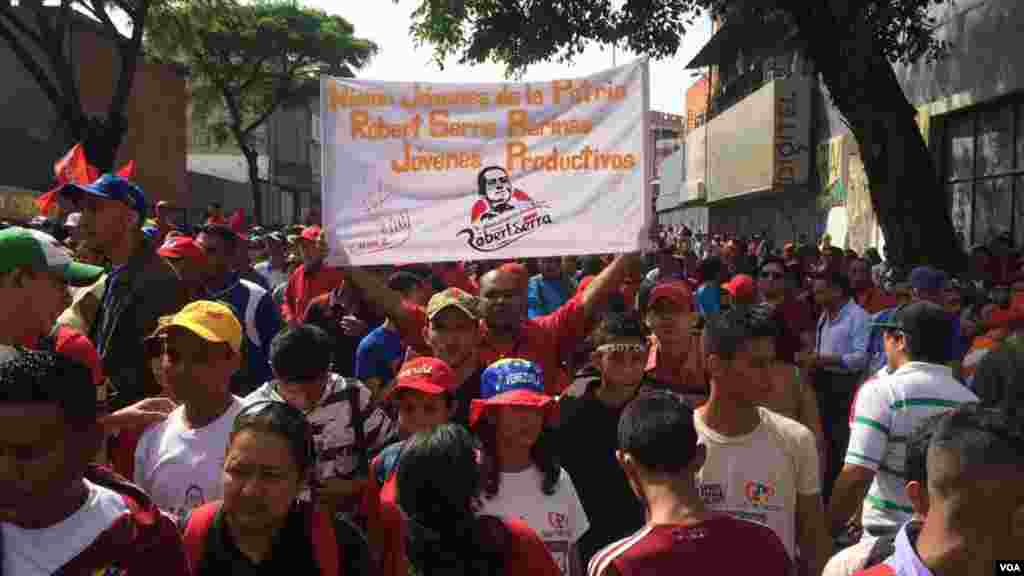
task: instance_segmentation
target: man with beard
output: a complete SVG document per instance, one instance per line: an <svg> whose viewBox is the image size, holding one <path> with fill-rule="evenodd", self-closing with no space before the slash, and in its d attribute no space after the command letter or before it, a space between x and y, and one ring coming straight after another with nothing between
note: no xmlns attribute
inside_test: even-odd
<svg viewBox="0 0 1024 576"><path fill-rule="evenodd" d="M637 255L620 255L591 282L581 295L574 297L552 314L527 320L527 300L528 274L524 266L513 264L504 265L483 275L480 280L480 363L486 366L500 359L521 358L533 361L542 368L548 393L558 395L570 385L569 377L561 365L561 359L571 353L588 332L595 312L608 296L621 285L631 262ZM378 279L358 268L346 269L347 277L382 313L396 322L403 341L424 356L431 352L418 345L429 322L424 308L405 301L398 292L389 289ZM449 361L453 369L459 369Z"/></svg>

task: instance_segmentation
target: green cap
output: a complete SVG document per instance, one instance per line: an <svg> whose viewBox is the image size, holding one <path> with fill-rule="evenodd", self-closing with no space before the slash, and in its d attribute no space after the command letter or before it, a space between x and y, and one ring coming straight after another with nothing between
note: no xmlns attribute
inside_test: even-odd
<svg viewBox="0 0 1024 576"><path fill-rule="evenodd" d="M0 231L0 274L5 274L19 268L30 268L34 270L45 270L58 275L70 286L87 286L95 282L106 271L102 268L74 261L69 254L54 237L37 230L18 227L11 227Z"/></svg>

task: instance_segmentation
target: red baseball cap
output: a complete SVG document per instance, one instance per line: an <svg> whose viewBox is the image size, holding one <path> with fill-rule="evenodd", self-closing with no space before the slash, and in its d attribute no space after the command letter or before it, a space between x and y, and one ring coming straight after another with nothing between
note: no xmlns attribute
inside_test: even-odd
<svg viewBox="0 0 1024 576"><path fill-rule="evenodd" d="M194 262L201 263L206 261L206 255L202 248L197 244L193 238L186 236L174 236L166 241L157 252L160 256L172 258L186 258Z"/></svg>
<svg viewBox="0 0 1024 576"><path fill-rule="evenodd" d="M453 370L442 360L430 357L418 357L408 361L400 368L396 377L396 383L387 393L388 399L399 390L406 389L417 390L432 395L437 395L454 392L458 386Z"/></svg>
<svg viewBox="0 0 1024 576"><path fill-rule="evenodd" d="M313 242L317 242L321 236L322 230L320 226L311 226L304 228L301 234L301 238L308 241Z"/></svg>
<svg viewBox="0 0 1024 576"><path fill-rule="evenodd" d="M674 281L658 284L651 292L649 298L649 306L653 306L657 301L664 298L669 300L678 306L685 308L689 311L693 311L693 295L688 285L683 282Z"/></svg>
<svg viewBox="0 0 1024 576"><path fill-rule="evenodd" d="M735 298L740 298L744 299L753 297L754 293L754 282L751 276L743 274L737 274L727 283L722 286Z"/></svg>

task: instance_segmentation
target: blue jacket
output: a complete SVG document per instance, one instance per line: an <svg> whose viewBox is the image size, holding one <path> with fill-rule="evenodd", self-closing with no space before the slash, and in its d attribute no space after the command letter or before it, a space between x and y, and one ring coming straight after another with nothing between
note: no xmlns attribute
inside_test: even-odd
<svg viewBox="0 0 1024 576"><path fill-rule="evenodd" d="M233 309L244 331L244 348L245 362L244 367L236 377L235 381L241 389L234 392L238 393L248 393L273 378L269 362L270 342L283 326L278 308L274 304L270 293L256 284L232 274L225 288L208 291L208 297L226 304Z"/></svg>

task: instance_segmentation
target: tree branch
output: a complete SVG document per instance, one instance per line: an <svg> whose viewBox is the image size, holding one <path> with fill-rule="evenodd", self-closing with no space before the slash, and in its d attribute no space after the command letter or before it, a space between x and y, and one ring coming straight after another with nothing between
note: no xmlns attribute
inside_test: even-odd
<svg viewBox="0 0 1024 576"><path fill-rule="evenodd" d="M119 40L123 38L112 21L106 9L106 3L102 0L92 0L88 2L81 1L78 3L85 8L102 23L106 32L112 36L115 40Z"/></svg>
<svg viewBox="0 0 1024 576"><path fill-rule="evenodd" d="M115 43L120 61L120 71L114 93L108 111L109 128L119 134L124 130L124 112L133 84L139 56L141 52L142 43L145 24L149 9L150 0L140 0L136 17L132 23L132 38L126 42L121 40Z"/></svg>
<svg viewBox="0 0 1024 576"><path fill-rule="evenodd" d="M29 51L21 42L12 30L0 22L0 38L4 39L17 59L35 81L38 86L51 103L72 133L73 138L79 139L81 128L75 117L66 116L65 100L57 87L50 78L48 74Z"/></svg>
<svg viewBox="0 0 1024 576"><path fill-rule="evenodd" d="M79 115L83 112L72 58L76 50L72 40L70 48L65 49L65 41L72 29L71 20L72 16L71 9L71 0L62 0L60 8L58 12L56 28L53 35L53 48L50 54L52 69L62 86L66 104L69 108L69 114Z"/></svg>
<svg viewBox="0 0 1024 576"><path fill-rule="evenodd" d="M9 5L0 4L0 18L7 20L16 31L29 39L42 49L44 41L37 31L31 28L21 20L21 19Z"/></svg>

